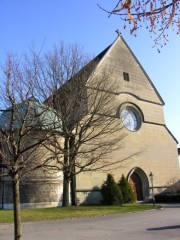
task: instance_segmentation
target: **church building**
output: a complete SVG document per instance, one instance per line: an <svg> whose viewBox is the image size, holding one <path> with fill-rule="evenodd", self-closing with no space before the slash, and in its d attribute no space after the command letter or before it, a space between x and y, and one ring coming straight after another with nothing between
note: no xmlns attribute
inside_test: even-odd
<svg viewBox="0 0 180 240"><path fill-rule="evenodd" d="M154 194L162 192L171 184L173 179L179 179L180 173L177 150L177 141L169 130L165 123L163 110L164 102L157 90L141 65L123 38L119 36L114 43L97 56L98 61L96 71L100 72L109 65L113 66L113 71L109 81L116 81L117 87L114 96L116 103L114 110L119 117L123 124L127 135L123 150L122 148L111 153L110 159L117 159L137 151L141 153L134 156L130 159L122 163L119 168L112 170L112 173L116 181L118 182L123 173L133 187L139 201L144 201L148 199L152 196L152 189ZM98 190L102 183L106 179L107 173L102 172L82 173L77 176L77 195L80 201L88 204L96 201L99 194ZM125 106L122 111L121 108L122 106Z"/></svg>
<svg viewBox="0 0 180 240"><path fill-rule="evenodd" d="M103 81L107 81L116 86L110 94L113 99L112 105L109 103L113 109L114 113L119 122L123 127L122 131L126 136L123 140L123 147L115 147L115 150L110 152L108 156L109 161L122 162L117 167L104 171L104 169L99 169L99 171L92 171L82 172L76 175L76 193L79 204L100 204L101 200L100 187L106 179L107 173L111 173L117 182L121 179L122 174L127 178L136 194L138 201L147 201L154 194L160 193L170 186L174 179L180 180L180 171L178 157L177 146L178 142L169 130L165 122L163 109L164 101L141 65L121 35L116 40L96 57L94 61L95 65L94 76L102 76L105 69L111 69L109 77ZM62 204L62 192L63 188L62 181L62 174L43 180L42 173L39 182L37 174L33 174L31 183L26 183L23 191L23 183L21 190L21 204L25 207L43 207L58 206ZM12 196L6 188L10 188L10 183L0 181L0 207L7 208L12 208ZM86 82L91 81L87 78ZM87 64L87 68L91 65Z"/></svg>

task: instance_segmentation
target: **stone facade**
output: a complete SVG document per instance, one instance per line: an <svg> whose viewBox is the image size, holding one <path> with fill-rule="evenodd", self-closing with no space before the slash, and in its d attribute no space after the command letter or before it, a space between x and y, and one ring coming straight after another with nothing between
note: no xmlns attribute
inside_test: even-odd
<svg viewBox="0 0 180 240"><path fill-rule="evenodd" d="M55 207L61 205L62 199L61 200L62 194L62 180L57 179L53 178L55 179L51 179L47 180L48 179L35 180L23 181L22 179L22 185L21 183L20 188L21 208L32 208L51 207ZM0 208L7 209L12 209L13 207L12 189L11 182L6 179L5 181L0 183L0 200L1 198L0 204Z"/></svg>
<svg viewBox="0 0 180 240"><path fill-rule="evenodd" d="M111 171L117 181L118 181L123 174L127 177L129 181L133 178L136 192L139 187L138 200L145 200L149 198L152 193L152 183L150 182L149 175L151 171L153 174L153 186L154 194L162 191L168 187L173 178L179 179L180 173L177 150L177 142L167 128L165 124L163 109L164 102L140 64L123 39L120 36L109 48L100 61L96 70L98 75L108 67L111 66L113 72L109 81L115 81L117 85L116 92L112 93L116 99L114 109L118 116L119 114L122 104L124 104L131 109L138 109L141 116L141 125L138 130L132 131L124 128L124 131L127 135L124 141L124 147L117 150L109 155L109 159L121 160L134 153L135 155L122 163L119 167ZM79 202L86 203L94 202L98 195L97 189L100 188L107 175L107 172L100 172L87 173L83 173L77 176L77 194ZM129 78L128 81L124 79L123 73L127 73ZM101 198L99 193L99 202ZM95 188L97 190L90 191Z"/></svg>
<svg viewBox="0 0 180 240"><path fill-rule="evenodd" d="M25 177L21 178L20 187L20 194L21 208L34 208L49 207L53 207L60 206L62 203L63 181L63 176L62 172L50 170L39 169L31 172L31 171L26 174ZM10 178L6 177L0 181L0 208L5 209L13 209L13 198L12 183ZM37 151L41 152L30 162L35 165L39 160L39 164L44 159L46 159L45 155L47 154L47 150L41 148ZM38 155L38 160L37 158Z"/></svg>
<svg viewBox="0 0 180 240"><path fill-rule="evenodd" d="M21 208L42 207L54 207L60 205L62 201L62 197L63 173L55 169L42 167L46 160L50 165L56 166L56 159L53 158L51 151L47 151L47 148L39 143L45 139L49 132L48 128L50 128L54 120L54 117L50 111L43 111L43 107L40 103L33 99L34 100L29 100L33 110L40 106L42 109L40 113L38 112L39 121L38 122L41 127L37 128L33 127L28 133L24 139L18 141L22 144L22 148L27 149L24 155L25 157L25 162L22 163L27 167L21 169L20 174L21 174L20 185L20 194ZM13 209L13 199L12 182L11 178L6 176L6 177L0 179L0 208L7 209ZM9 130L10 126L4 124L9 121L2 121L5 119L10 119L11 115L11 111L8 111L8 115L0 116L0 124L3 129ZM16 131L22 123L19 119L22 119L17 117L15 128ZM36 120L36 115L31 115L31 119ZM1 171L6 172L6 168L0 168L0 174ZM3 159L0 159L0 164ZM30 121L30 123L34 122L36 121ZM19 105L19 109L22 107ZM38 145L36 148L36 143ZM48 140L50 141L50 137ZM59 125L58 128L59 131Z"/></svg>

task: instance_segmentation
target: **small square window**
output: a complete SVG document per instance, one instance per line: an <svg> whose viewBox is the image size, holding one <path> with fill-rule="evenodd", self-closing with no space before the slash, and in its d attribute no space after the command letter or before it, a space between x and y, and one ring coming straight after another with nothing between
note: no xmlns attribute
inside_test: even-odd
<svg viewBox="0 0 180 240"><path fill-rule="evenodd" d="M130 81L129 74L130 73L123 72L123 77L125 81Z"/></svg>

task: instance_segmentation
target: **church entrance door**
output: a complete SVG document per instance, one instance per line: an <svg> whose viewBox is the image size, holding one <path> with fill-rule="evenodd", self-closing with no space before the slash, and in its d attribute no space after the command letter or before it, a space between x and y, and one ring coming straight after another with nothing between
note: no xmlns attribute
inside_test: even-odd
<svg viewBox="0 0 180 240"><path fill-rule="evenodd" d="M135 172L134 171L130 177L129 181L131 186L136 194L137 198L138 201L142 201L143 199L142 183L141 179L137 173Z"/></svg>

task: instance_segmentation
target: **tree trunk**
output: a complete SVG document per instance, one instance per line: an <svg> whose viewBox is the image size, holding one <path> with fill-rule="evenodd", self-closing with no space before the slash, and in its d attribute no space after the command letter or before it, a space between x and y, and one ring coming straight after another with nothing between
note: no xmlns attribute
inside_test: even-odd
<svg viewBox="0 0 180 240"><path fill-rule="evenodd" d="M69 206L69 185L70 181L69 166L68 145L68 138L65 138L64 147L65 153L64 157L64 161L63 178L63 196L62 205L63 207L68 206Z"/></svg>
<svg viewBox="0 0 180 240"><path fill-rule="evenodd" d="M69 172L66 172L65 170L64 174L63 187L63 197L62 206L65 207L70 205L69 200L69 185L70 181L69 176Z"/></svg>
<svg viewBox="0 0 180 240"><path fill-rule="evenodd" d="M18 175L16 174L12 180L13 195L13 199L14 215L14 240L21 240L22 238L22 232L21 221L20 204L20 192L19 187L20 181Z"/></svg>
<svg viewBox="0 0 180 240"><path fill-rule="evenodd" d="M71 185L70 183L71 193L71 202L72 206L77 206L76 188L76 183L75 166L75 160L74 156L75 152L74 154L75 145L74 147L75 141L75 137L73 136L71 136L69 140L69 163L71 167L70 169L71 169L70 175Z"/></svg>
<svg viewBox="0 0 180 240"><path fill-rule="evenodd" d="M71 188L71 202L72 206L77 206L77 202L76 189L76 175L73 175L71 177L71 186L70 184ZM75 169L74 169L72 173L73 174L75 173ZM75 168L74 166L72 167Z"/></svg>

